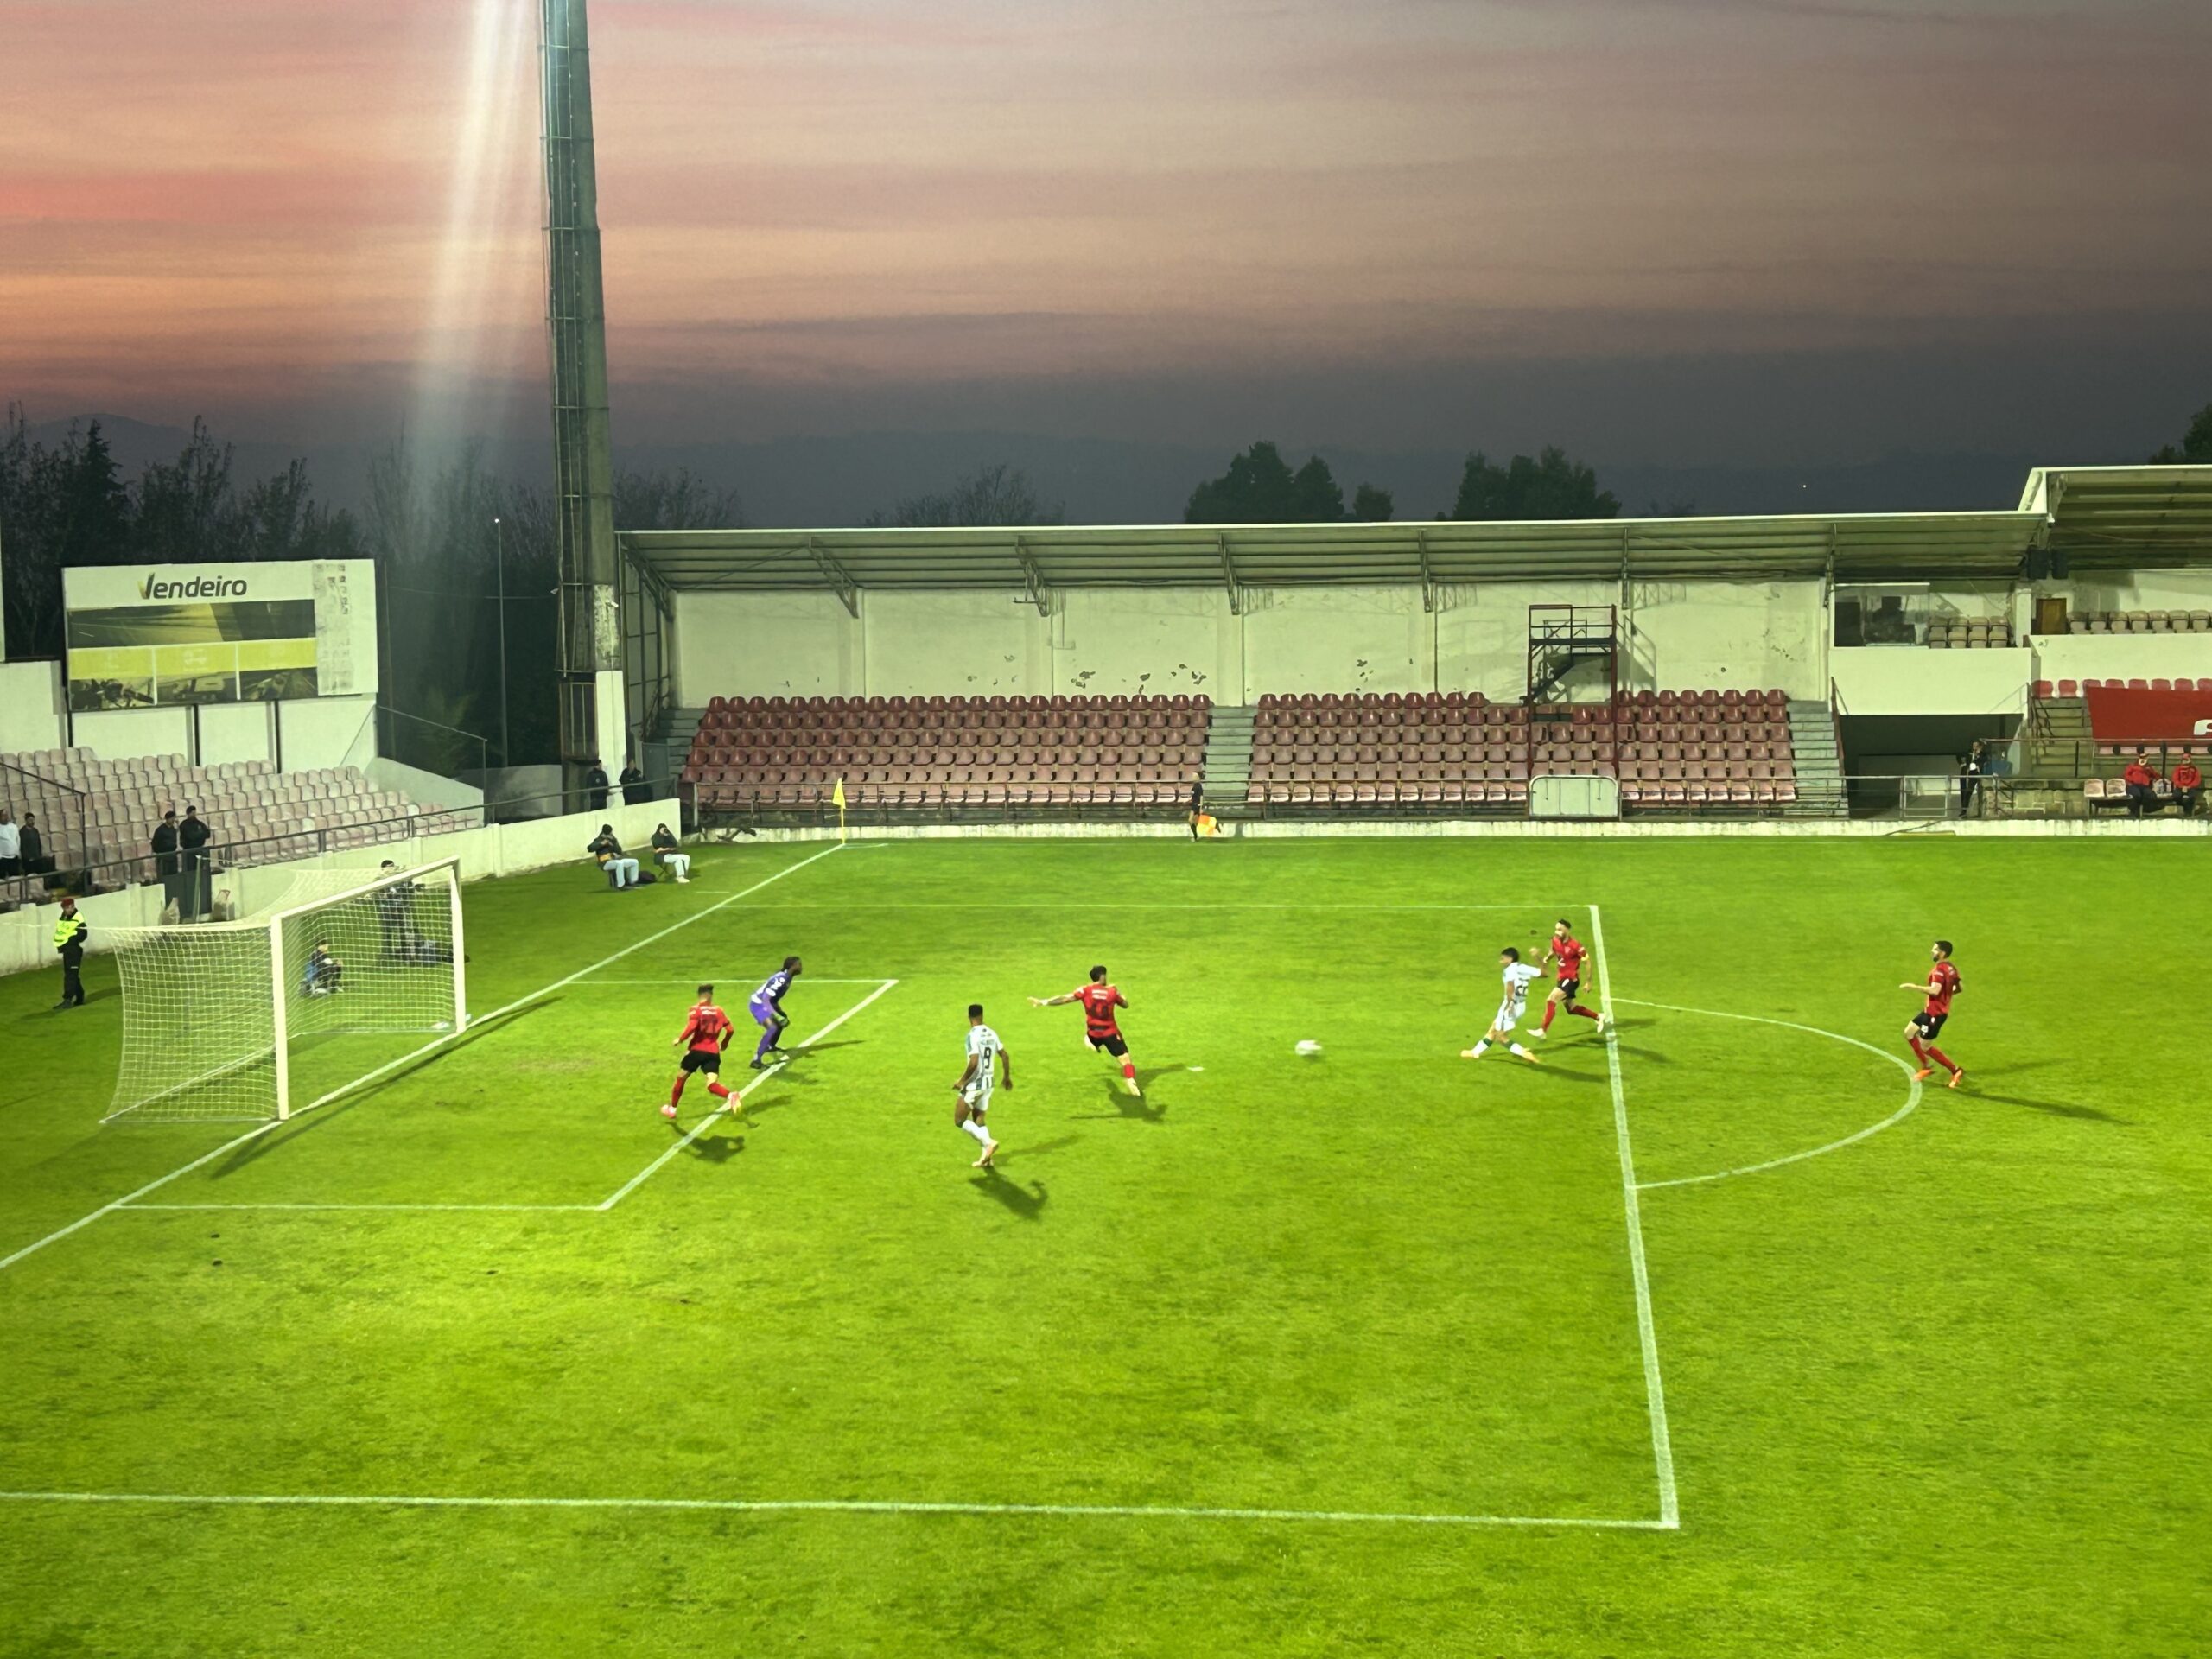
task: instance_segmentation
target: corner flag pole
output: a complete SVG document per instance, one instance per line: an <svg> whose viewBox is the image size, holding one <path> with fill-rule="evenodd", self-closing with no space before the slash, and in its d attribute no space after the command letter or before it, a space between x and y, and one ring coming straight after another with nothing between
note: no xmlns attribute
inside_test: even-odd
<svg viewBox="0 0 2212 1659"><path fill-rule="evenodd" d="M846 840L846 813L847 799L843 779L841 776L836 782L833 791L833 801L839 811L841 843Z"/></svg>

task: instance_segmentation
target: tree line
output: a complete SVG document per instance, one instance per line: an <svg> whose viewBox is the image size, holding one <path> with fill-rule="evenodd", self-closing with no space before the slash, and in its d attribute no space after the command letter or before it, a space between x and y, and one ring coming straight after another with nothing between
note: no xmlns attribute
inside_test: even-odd
<svg viewBox="0 0 2212 1659"><path fill-rule="evenodd" d="M32 437L23 410L11 405L0 432L0 607L10 658L55 657L63 652L62 572L67 567L365 558L378 565L381 702L416 719L392 726L400 756L450 772L463 764L543 764L556 759L557 572L553 502L546 486L493 473L474 445L431 459L398 441L373 459L362 507L334 506L317 498L302 460L264 480L238 477L233 450L197 421L175 461L149 462L134 479L126 477L97 420L74 426L53 443ZM614 519L620 529L728 527L744 522L740 499L683 469L617 472ZM489 746L436 738L434 726L480 734ZM507 740L501 753L503 693Z"/></svg>

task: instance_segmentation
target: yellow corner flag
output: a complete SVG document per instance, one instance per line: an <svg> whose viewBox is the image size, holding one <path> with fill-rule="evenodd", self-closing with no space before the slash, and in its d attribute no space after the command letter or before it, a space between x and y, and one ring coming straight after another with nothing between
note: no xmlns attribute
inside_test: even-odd
<svg viewBox="0 0 2212 1659"><path fill-rule="evenodd" d="M836 781L833 790L832 799L840 814L840 840L845 839L845 814L847 800L843 779L842 776Z"/></svg>

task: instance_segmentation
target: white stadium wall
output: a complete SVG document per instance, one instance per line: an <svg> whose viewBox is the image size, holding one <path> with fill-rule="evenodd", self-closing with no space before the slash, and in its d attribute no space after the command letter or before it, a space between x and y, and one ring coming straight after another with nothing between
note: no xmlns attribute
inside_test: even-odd
<svg viewBox="0 0 2212 1659"><path fill-rule="evenodd" d="M1230 611L1225 592L1197 588L1088 589L1071 590L1056 597L1050 630L1052 692L1129 696L1197 694L1234 702L1233 689L1240 683L1244 629Z"/></svg>
<svg viewBox="0 0 2212 1659"><path fill-rule="evenodd" d="M17 753L67 747L60 663L50 659L0 663L0 753Z"/></svg>
<svg viewBox="0 0 2212 1659"><path fill-rule="evenodd" d="M1527 633L1531 604L1618 605L1618 583L1497 583L1441 588L1432 613L1412 585L1247 589L1237 615L1225 591L1200 588L1088 588L1055 593L1049 618L1014 590L862 591L856 618L831 594L679 593L676 597L676 702L695 709L719 696L1205 694L1224 703L1249 702L1268 692L1475 690L1501 699L1525 690ZM1778 687L1798 697L1827 696L1827 619L1819 582L1638 583L1631 589L1624 680L1635 688Z"/></svg>

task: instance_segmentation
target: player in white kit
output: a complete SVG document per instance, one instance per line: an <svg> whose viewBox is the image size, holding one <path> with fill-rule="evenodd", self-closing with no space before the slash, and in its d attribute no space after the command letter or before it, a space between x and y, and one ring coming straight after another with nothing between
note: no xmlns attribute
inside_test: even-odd
<svg viewBox="0 0 2212 1659"><path fill-rule="evenodd" d="M956 1086L955 1126L977 1141L983 1150L972 1166L989 1169L999 1144L988 1133L985 1118L991 1104L995 1084L1001 1081L1010 1093L1012 1087L1010 1061L1001 1039L984 1021L982 1004L970 1004L968 1010L969 1027L966 1044L967 1063Z"/></svg>
<svg viewBox="0 0 2212 1659"><path fill-rule="evenodd" d="M1541 1065L1540 1058L1515 1039L1515 1028L1525 1016L1529 986L1544 977L1539 967L1522 963L1517 949L1508 946L1500 953L1503 997L1488 1033L1472 1049L1460 1052L1463 1058L1479 1059L1493 1042L1505 1041L1511 1054L1533 1065Z"/></svg>

